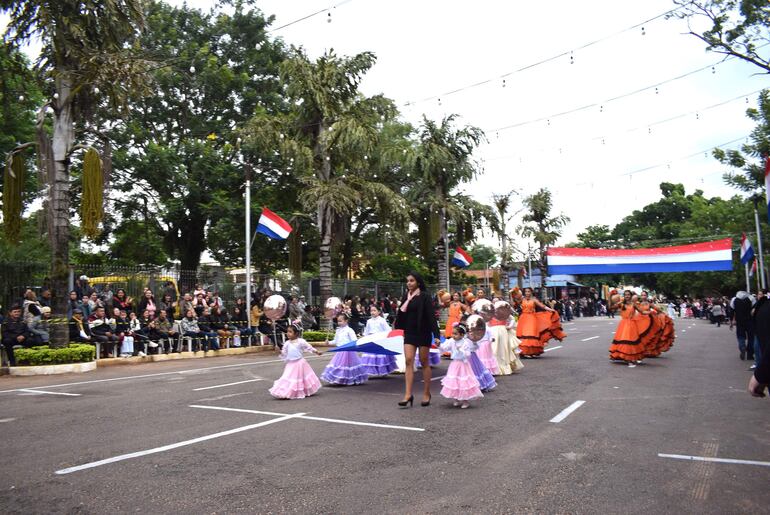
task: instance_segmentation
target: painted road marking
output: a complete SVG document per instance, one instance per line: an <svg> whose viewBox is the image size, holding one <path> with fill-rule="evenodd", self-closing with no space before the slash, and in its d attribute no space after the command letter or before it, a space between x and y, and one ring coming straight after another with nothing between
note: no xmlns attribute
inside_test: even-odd
<svg viewBox="0 0 770 515"><path fill-rule="evenodd" d="M33 394L45 394L52 395L73 396L81 396L81 394L68 393L60 392L52 392L34 389L19 389L15 391L28 393Z"/></svg>
<svg viewBox="0 0 770 515"><path fill-rule="evenodd" d="M56 475L63 475L108 464L171 450L181 447L191 445L213 439L281 422L303 415L305 413L298 413L296 414L284 415L278 418L225 431L208 435L193 439L151 449L121 455L56 471Z"/></svg>
<svg viewBox="0 0 770 515"><path fill-rule="evenodd" d="M295 415L295 418L343 424L392 429L397 429L422 432L426 429L408 426L399 426L355 421L307 416L306 414ZM256 414L272 416L283 416L286 414L265 411L244 409L202 405L191 405L188 407L196 408L216 410Z"/></svg>
<svg viewBox="0 0 770 515"><path fill-rule="evenodd" d="M599 336L593 336L580 340L583 342L599 338Z"/></svg>
<svg viewBox="0 0 770 515"><path fill-rule="evenodd" d="M556 416L549 421L553 423L558 423L562 421L586 402L582 400L578 400L566 408Z"/></svg>
<svg viewBox="0 0 770 515"><path fill-rule="evenodd" d="M263 364L282 363L286 361L279 359L274 360L270 360L237 364L223 365L186 370L129 376L124 376L115 378L103 379L60 384L49 385L38 387L32 387L25 390L33 390L37 391L38 388L57 388L107 382L135 379L139 379L197 372L202 371L259 365ZM23 391L19 389L13 389L9 390L2 390L0 393L7 393ZM308 356L305 360L316 360L324 357Z"/></svg>
<svg viewBox="0 0 770 515"><path fill-rule="evenodd" d="M2 418L4 419L0 419L0 423L4 423L11 422L17 419L15 418Z"/></svg>
<svg viewBox="0 0 770 515"><path fill-rule="evenodd" d="M552 347L545 349L544 348L544 352L547 352L558 349L563 348L563 346L554 346L556 347Z"/></svg>
<svg viewBox="0 0 770 515"><path fill-rule="evenodd" d="M193 389L193 391L199 391L219 388L247 383L259 381L263 381L263 378L257 378L253 379L236 382L205 387Z"/></svg>
<svg viewBox="0 0 770 515"><path fill-rule="evenodd" d="M709 457L669 454L658 453L658 457L664 458L668 458L691 461L697 461L721 463L751 465L770 467L770 462L747 460L733 459Z"/></svg>

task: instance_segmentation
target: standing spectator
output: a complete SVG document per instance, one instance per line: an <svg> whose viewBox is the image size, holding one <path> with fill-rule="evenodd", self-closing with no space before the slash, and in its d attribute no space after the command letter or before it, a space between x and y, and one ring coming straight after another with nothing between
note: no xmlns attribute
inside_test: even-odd
<svg viewBox="0 0 770 515"><path fill-rule="evenodd" d="M219 292L215 292L212 293L208 303L210 307L217 307L220 311L224 309L224 300L220 297Z"/></svg>
<svg viewBox="0 0 770 515"><path fill-rule="evenodd" d="M52 294L50 288L44 288L41 292L39 303L42 307L52 307Z"/></svg>
<svg viewBox="0 0 770 515"><path fill-rule="evenodd" d="M200 318L203 314L204 311L208 306L205 296L205 293L197 293L194 303L194 307L197 317Z"/></svg>
<svg viewBox="0 0 770 515"><path fill-rule="evenodd" d="M744 291L738 291L730 303L733 315L730 320L730 329L736 326L736 334L739 350L739 356L741 360L749 359L753 361L754 355L753 349L754 339L752 313L753 303L749 294Z"/></svg>
<svg viewBox="0 0 770 515"><path fill-rule="evenodd" d="M173 303L178 301L177 295L177 291L172 281L167 281L164 285L163 291L163 295L164 299L167 295Z"/></svg>
<svg viewBox="0 0 770 515"><path fill-rule="evenodd" d="M173 320L178 303L173 299L172 299L170 295L166 293L163 297L159 304L159 309L158 316L161 311L166 313L166 317L171 320Z"/></svg>
<svg viewBox="0 0 770 515"><path fill-rule="evenodd" d="M99 295L100 298L106 309L110 312L110 308L112 304L113 300L114 294L112 290L111 284L107 283L102 290Z"/></svg>
<svg viewBox="0 0 770 515"><path fill-rule="evenodd" d="M754 370L760 366L762 359L763 350L757 334L757 329L758 325L757 314L761 308L765 303L770 302L768 298L768 289L758 290L757 296L757 300L752 311L752 327L754 331L753 349L754 353L754 362L750 368L750 370Z"/></svg>
<svg viewBox="0 0 770 515"><path fill-rule="evenodd" d="M69 297L67 303L67 317L71 319L75 309L81 310L82 315L82 309L83 305L81 300L79 300L77 292L73 290L69 293Z"/></svg>
<svg viewBox="0 0 770 515"><path fill-rule="evenodd" d="M133 307L131 298L127 296L124 289L120 288L116 292L115 296L113 298L113 307L116 307L128 314L133 311Z"/></svg>
<svg viewBox="0 0 770 515"><path fill-rule="evenodd" d="M193 296L189 293L185 293L182 300L179 305L181 317L185 317L188 311L195 308L193 300Z"/></svg>
<svg viewBox="0 0 770 515"><path fill-rule="evenodd" d="M118 343L118 338L114 333L112 326L115 323L106 317L104 307L99 306L91 316L87 319L91 330L93 340L104 343L105 350L101 353L107 357L114 357L111 348L113 344Z"/></svg>
<svg viewBox="0 0 770 515"><path fill-rule="evenodd" d="M764 397L766 390L770 384L770 301L758 302L755 314L756 328L756 334L759 344L761 359L749 382L748 388L750 393L756 397Z"/></svg>
<svg viewBox="0 0 770 515"><path fill-rule="evenodd" d="M717 300L714 304L711 309L711 313L717 326L720 327L724 320L724 309L721 303L721 300ZM744 355L742 359L745 359L745 355ZM681 311L680 314L681 317Z"/></svg>
<svg viewBox="0 0 770 515"><path fill-rule="evenodd" d="M10 309L7 317L3 322L1 327L2 337L2 342L9 360L10 366L15 366L16 364L14 353L14 346L19 346L27 347L32 345L32 335L22 316L22 307L18 305L13 305Z"/></svg>
<svg viewBox="0 0 770 515"><path fill-rule="evenodd" d="M149 318L155 318L157 310L159 309L153 294L151 290L147 289L144 293L143 297L139 303L138 307L138 311L144 314L146 310L149 314Z"/></svg>

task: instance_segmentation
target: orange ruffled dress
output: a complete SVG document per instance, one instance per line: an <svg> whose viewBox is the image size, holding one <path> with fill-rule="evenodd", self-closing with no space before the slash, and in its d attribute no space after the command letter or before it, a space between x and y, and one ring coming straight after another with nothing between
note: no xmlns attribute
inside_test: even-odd
<svg viewBox="0 0 770 515"><path fill-rule="evenodd" d="M554 338L560 341L567 335L562 330L560 318L557 312L546 311L540 312L535 312L535 300L525 300L521 302L522 313L519 318L517 326L516 335L521 341L520 346L521 354L525 356L538 356L544 352L544 348L549 340Z"/></svg>
<svg viewBox="0 0 770 515"><path fill-rule="evenodd" d="M609 355L610 359L631 362L640 360L645 357L646 348L641 338L648 336L652 326L651 315L643 315L635 316L637 312L634 305L622 305L620 312L621 319L609 349Z"/></svg>
<svg viewBox="0 0 770 515"><path fill-rule="evenodd" d="M445 337L448 339L452 337L453 324L461 322L462 312L462 304L459 302L452 302L449 307L448 318L446 323L445 332Z"/></svg>

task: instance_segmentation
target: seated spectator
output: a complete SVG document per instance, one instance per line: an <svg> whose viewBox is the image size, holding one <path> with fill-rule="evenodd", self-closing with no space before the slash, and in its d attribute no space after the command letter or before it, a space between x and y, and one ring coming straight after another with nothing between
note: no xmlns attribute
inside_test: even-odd
<svg viewBox="0 0 770 515"><path fill-rule="evenodd" d="M103 347L102 356L113 357L112 348L114 343L118 343L118 338L114 333L112 326L116 323L112 320L107 318L104 307L98 306L93 314L88 317L88 323L91 329L92 337L94 341L105 343Z"/></svg>
<svg viewBox="0 0 770 515"><path fill-rule="evenodd" d="M242 308L237 305L233 309L233 314L231 318L231 322L237 330L236 333L240 333L240 337L244 337L253 335L255 331L255 327L249 328L246 313ZM240 338L236 338L234 336L234 345L236 346L240 345Z"/></svg>
<svg viewBox="0 0 770 515"><path fill-rule="evenodd" d="M81 300L79 300L77 292L73 290L69 293L69 297L67 303L67 315L68 319L72 317L75 309L81 310L82 315L82 311L83 305Z"/></svg>
<svg viewBox="0 0 770 515"><path fill-rule="evenodd" d="M141 314L148 310L150 318L155 318L157 310L159 309L151 290L146 289L144 293L143 297L139 303L138 310Z"/></svg>
<svg viewBox="0 0 770 515"><path fill-rule="evenodd" d="M169 318L164 310L158 312L158 317L155 321L156 328L160 336L160 339L163 345L164 352L168 353L172 350L177 353L177 346L178 334L174 329L174 324L173 319Z"/></svg>
<svg viewBox="0 0 770 515"><path fill-rule="evenodd" d="M230 320L228 315L226 312L220 311L220 308L212 305L209 320L211 328L219 334L220 347L224 346L229 338L234 340L235 335L237 334L239 338L239 346L240 344L240 333L235 327L230 324Z"/></svg>
<svg viewBox="0 0 770 515"><path fill-rule="evenodd" d="M196 352L202 345L204 350L211 348L218 349L217 338L218 334L205 331L200 327L195 315L195 311L191 309L187 311L186 316L180 321L180 330L183 337L189 337L193 339L193 347Z"/></svg>
<svg viewBox="0 0 770 515"><path fill-rule="evenodd" d="M25 323L29 326L35 316L40 316L41 312L40 309L41 307L37 300L36 294L33 291L28 289L25 293L22 308L22 317Z"/></svg>
<svg viewBox="0 0 770 515"><path fill-rule="evenodd" d="M207 301L209 307L217 307L221 312L224 308L224 302L220 297L218 292L213 292Z"/></svg>
<svg viewBox="0 0 770 515"><path fill-rule="evenodd" d="M34 317L28 326L33 336L34 345L48 345L50 339L49 330L50 332L49 323L51 316L51 308L47 306L40 307L41 314Z"/></svg>
<svg viewBox="0 0 770 515"><path fill-rule="evenodd" d="M50 288L44 288L41 292L39 303L42 307L52 307L52 294Z"/></svg>
<svg viewBox="0 0 770 515"><path fill-rule="evenodd" d="M218 334L214 328L210 310L207 306L203 311L202 314L198 319L198 324L200 329L208 336L212 336L216 346L212 348L215 350L219 350L218 338L217 340ZM209 350L213 350L210 346Z"/></svg>
<svg viewBox="0 0 770 515"><path fill-rule="evenodd" d="M133 355L136 356L143 357L147 355L143 350L144 344L148 339L144 333L141 321L140 321L135 312L130 312L128 315L129 332L127 334L134 338L134 348Z"/></svg>
<svg viewBox="0 0 770 515"><path fill-rule="evenodd" d="M177 302L178 300L177 295L177 291L172 281L166 281L163 288L163 298L169 297L172 302ZM172 316L168 318L173 318Z"/></svg>
<svg viewBox="0 0 770 515"><path fill-rule="evenodd" d="M7 318L3 321L1 329L2 335L2 342L9 360L10 366L15 366L16 364L14 353L14 346L19 346L28 347L33 345L32 335L22 316L22 307L18 305L13 305L10 309Z"/></svg>
<svg viewBox="0 0 770 515"><path fill-rule="evenodd" d="M185 317L188 311L195 308L193 300L193 296L189 293L185 293L182 300L179 305L181 317Z"/></svg>
<svg viewBox="0 0 770 515"><path fill-rule="evenodd" d="M69 341L77 343L94 343L90 327L84 317L83 311L79 308L75 308L69 323Z"/></svg>
<svg viewBox="0 0 770 515"><path fill-rule="evenodd" d="M132 299L126 295L125 289L120 288L122 289L118 289L113 299L113 307L116 307L126 312L127 314L132 312L133 308Z"/></svg>
<svg viewBox="0 0 770 515"><path fill-rule="evenodd" d="M114 294L111 287L111 284L106 284L102 290L99 294L99 297L105 307L108 311L112 305Z"/></svg>
<svg viewBox="0 0 770 515"><path fill-rule="evenodd" d="M176 308L178 304L169 294L165 294L159 304L159 310L158 315L162 311L166 313L167 319L174 320Z"/></svg>
<svg viewBox="0 0 770 515"><path fill-rule="evenodd" d="M194 303L194 307L196 314L196 316L200 318L202 316L203 312L208 306L205 296L202 292L196 295Z"/></svg>

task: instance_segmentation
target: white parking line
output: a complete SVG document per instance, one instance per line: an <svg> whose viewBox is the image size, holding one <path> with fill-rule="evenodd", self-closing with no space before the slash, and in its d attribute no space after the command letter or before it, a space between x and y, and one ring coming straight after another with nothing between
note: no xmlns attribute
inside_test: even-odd
<svg viewBox="0 0 770 515"><path fill-rule="evenodd" d="M34 389L19 389L15 391L33 394L45 394L52 395L73 396L81 396L81 394L68 393L60 392L52 392Z"/></svg>
<svg viewBox="0 0 770 515"><path fill-rule="evenodd" d="M4 423L11 422L17 419L15 418L2 418L4 419L0 419L0 423Z"/></svg>
<svg viewBox="0 0 770 515"><path fill-rule="evenodd" d="M593 336L580 340L584 342L587 341L599 338L599 336Z"/></svg>
<svg viewBox="0 0 770 515"><path fill-rule="evenodd" d="M121 455L56 471L56 475L62 475L121 461L167 451L213 439L281 422L303 415L305 413L298 413L296 414L284 415L278 418L217 433L156 448Z"/></svg>
<svg viewBox="0 0 770 515"><path fill-rule="evenodd" d="M224 384L217 385L204 387L193 389L193 391L199 391L219 388L247 383L259 381L263 381L263 378L257 378L253 379Z"/></svg>
<svg viewBox="0 0 770 515"><path fill-rule="evenodd" d="M562 421L586 402L582 400L578 400L563 410L556 416L549 421L553 423L558 423Z"/></svg>
<svg viewBox="0 0 770 515"><path fill-rule="evenodd" d="M665 454L659 453L657 457L693 461L697 461L721 463L751 465L770 467L770 462L748 460L732 459L684 455L670 454Z"/></svg>
<svg viewBox="0 0 770 515"><path fill-rule="evenodd" d="M554 346L556 347L552 347L545 349L544 348L544 352L547 352L558 349L563 348L563 346Z"/></svg>
<svg viewBox="0 0 770 515"><path fill-rule="evenodd" d="M399 426L365 422L361 422L339 419L334 419L308 416L305 414L300 414L295 417L300 419L320 421L343 424L392 429L398 429L422 432L426 429L407 426ZM265 411L244 409L213 406L201 405L191 405L188 407L196 408L216 410L256 414L274 416L282 416L286 414Z"/></svg>

